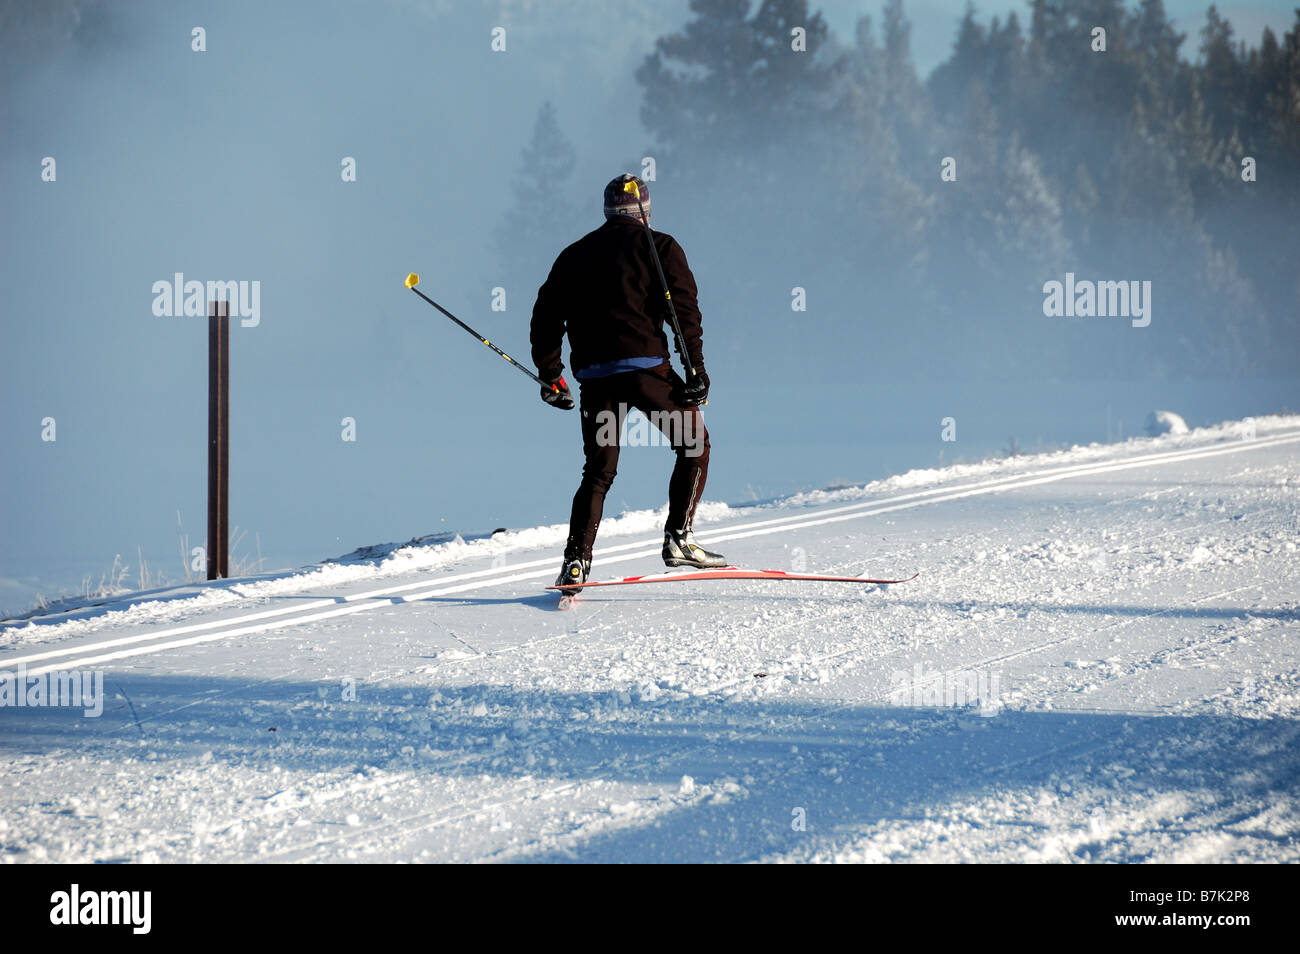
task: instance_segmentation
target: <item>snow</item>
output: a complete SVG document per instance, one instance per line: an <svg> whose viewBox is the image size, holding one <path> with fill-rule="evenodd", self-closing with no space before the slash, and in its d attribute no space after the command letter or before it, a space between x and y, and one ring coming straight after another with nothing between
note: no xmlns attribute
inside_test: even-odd
<svg viewBox="0 0 1300 954"><path fill-rule="evenodd" d="M608 861L923 862L1296 861L1300 816L1300 567L1300 417L1270 417L1148 438L898 475L883 481L752 506L705 504L696 531L741 566L853 575L922 575L894 587L734 581L594 590L561 614L549 593L566 528L543 526L476 539L373 548L374 558L323 564L301 572L179 588L0 627L0 672L102 669L107 700L99 719L74 708L0 707L0 842L4 861ZM656 570L662 511L643 510L606 521L595 560L596 579Z"/></svg>
<svg viewBox="0 0 1300 954"><path fill-rule="evenodd" d="M1148 434L1154 436L1162 434L1184 435L1188 433L1189 429L1183 417L1175 412L1164 410L1156 410L1148 413L1144 428Z"/></svg>

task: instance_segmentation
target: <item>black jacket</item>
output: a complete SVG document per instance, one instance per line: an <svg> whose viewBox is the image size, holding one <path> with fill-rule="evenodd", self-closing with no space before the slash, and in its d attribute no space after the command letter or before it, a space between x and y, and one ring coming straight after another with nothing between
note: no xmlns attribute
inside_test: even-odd
<svg viewBox="0 0 1300 954"><path fill-rule="evenodd" d="M543 380L553 381L562 374L561 346L567 330L574 373L592 365L632 357L669 357L667 337L671 332L666 303L650 253L643 224L629 216L617 216L561 251L538 294L531 319L532 358ZM655 231L653 235L683 335L685 347L695 368L703 367L701 324L696 284L681 247L670 235Z"/></svg>

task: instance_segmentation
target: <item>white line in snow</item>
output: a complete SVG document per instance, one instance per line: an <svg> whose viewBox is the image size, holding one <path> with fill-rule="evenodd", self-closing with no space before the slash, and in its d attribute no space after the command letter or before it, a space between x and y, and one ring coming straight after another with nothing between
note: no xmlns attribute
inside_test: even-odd
<svg viewBox="0 0 1300 954"><path fill-rule="evenodd" d="M550 576L553 559L541 559L511 566L509 575L500 575L501 567L455 575L424 591L402 596L389 595L430 585L427 580L378 589L339 598L323 599L299 606L116 639L99 643L0 660L5 667L88 651L98 654L26 670L30 677L62 669L98 664L267 630L351 614L392 605ZM875 501L833 508L811 517L791 516L743 524L709 537L716 543L845 521L937 503L1002 492L1085 476L1207 458L1276 446L1300 441L1300 433L1209 448L1182 450L1018 475L957 488L932 488ZM355 604L315 613L267 622L106 653L101 650L222 626L277 617L327 606L336 606L340 602ZM657 554L658 546L612 557L608 554L646 546L642 541L597 550L603 563L617 563ZM549 569L532 571L542 565Z"/></svg>

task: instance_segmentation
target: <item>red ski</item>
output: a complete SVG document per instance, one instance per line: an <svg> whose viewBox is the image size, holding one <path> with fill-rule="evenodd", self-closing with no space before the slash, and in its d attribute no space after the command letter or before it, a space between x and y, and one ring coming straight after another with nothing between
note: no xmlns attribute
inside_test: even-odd
<svg viewBox="0 0 1300 954"><path fill-rule="evenodd" d="M895 584L909 581L918 577L918 572L907 578L890 579L795 573L776 570L747 570L732 566L720 568L626 577L612 580L587 582L578 586L552 586L547 589L569 591L597 587L653 583L682 582L716 580L764 580L837 582L867 584Z"/></svg>

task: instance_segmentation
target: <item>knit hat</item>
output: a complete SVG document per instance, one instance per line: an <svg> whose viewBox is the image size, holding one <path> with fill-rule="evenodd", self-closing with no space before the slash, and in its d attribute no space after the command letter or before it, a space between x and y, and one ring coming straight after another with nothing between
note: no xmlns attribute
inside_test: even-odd
<svg viewBox="0 0 1300 954"><path fill-rule="evenodd" d="M639 221L642 207L648 220L651 210L651 203L648 188L643 180L630 174L623 174L610 181L604 191L604 214L608 219L618 215L630 215ZM627 182L636 182L640 195L640 209L636 193L624 191Z"/></svg>

